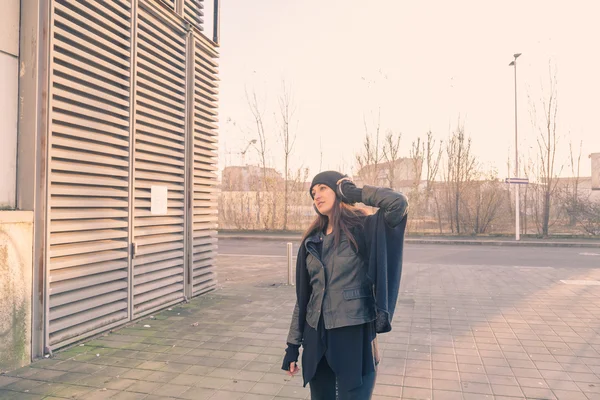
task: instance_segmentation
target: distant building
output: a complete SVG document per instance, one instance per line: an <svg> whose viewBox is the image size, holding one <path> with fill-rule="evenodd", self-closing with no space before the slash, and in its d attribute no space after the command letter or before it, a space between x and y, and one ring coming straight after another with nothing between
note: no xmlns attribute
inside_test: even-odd
<svg viewBox="0 0 600 400"><path fill-rule="evenodd" d="M354 180L359 187L366 184L378 186L392 187L397 190L409 188L413 187L421 182L422 160L415 160L411 158L400 158L392 162L389 162L367 165L360 169L354 177Z"/></svg>
<svg viewBox="0 0 600 400"><path fill-rule="evenodd" d="M284 179L281 173L273 168L264 168L257 166L230 166L224 168L222 173L221 188L222 191L254 191L259 190L265 185L265 179L270 188L274 185L277 187L283 187Z"/></svg>
<svg viewBox="0 0 600 400"><path fill-rule="evenodd" d="M600 190L600 153L592 153L591 155L590 153L591 163L591 167L592 173L591 182L592 190Z"/></svg>

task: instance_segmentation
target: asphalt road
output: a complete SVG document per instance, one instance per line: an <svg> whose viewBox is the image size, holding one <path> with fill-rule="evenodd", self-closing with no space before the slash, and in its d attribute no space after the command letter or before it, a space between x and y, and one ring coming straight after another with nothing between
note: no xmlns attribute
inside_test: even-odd
<svg viewBox="0 0 600 400"><path fill-rule="evenodd" d="M536 247L516 247L416 244L406 244L405 249L405 262L431 264L462 265L511 266L522 267L559 267L582 268L600 268L600 249L554 247L556 248ZM282 258L286 256L286 241L243 239L220 239L218 252L220 256L235 257L251 257L262 256L268 259ZM293 246L294 256L298 248L297 241Z"/></svg>

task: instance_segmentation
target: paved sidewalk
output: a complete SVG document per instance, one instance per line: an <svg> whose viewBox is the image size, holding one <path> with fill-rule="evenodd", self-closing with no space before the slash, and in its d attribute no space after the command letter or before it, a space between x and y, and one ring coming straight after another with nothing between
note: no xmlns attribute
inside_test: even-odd
<svg viewBox="0 0 600 400"><path fill-rule="evenodd" d="M521 399L600 399L600 285L562 284L561 280L600 281L600 269L584 268L506 267L406 264L393 331L379 337L383 353L374 400L406 399L463 400L480 399L512 400ZM86 343L55 354L54 358L37 362L28 367L0 376L0 399L178 399L243 400L308 399L310 394L301 385L301 377L289 379L280 369L287 330L294 302L294 288L281 284L285 278L281 262L260 258L219 256L221 289Z"/></svg>

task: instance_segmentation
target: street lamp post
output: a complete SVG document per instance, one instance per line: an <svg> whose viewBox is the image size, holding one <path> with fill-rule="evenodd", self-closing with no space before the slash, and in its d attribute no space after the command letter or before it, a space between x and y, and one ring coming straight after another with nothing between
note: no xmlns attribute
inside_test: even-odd
<svg viewBox="0 0 600 400"><path fill-rule="evenodd" d="M520 53L514 54L514 60L508 66L514 66L514 74L515 96L515 178L519 178L519 165L518 150L517 117L517 58L522 54ZM520 185L516 183L515 194L515 240L520 241L520 194L519 196L520 189Z"/></svg>

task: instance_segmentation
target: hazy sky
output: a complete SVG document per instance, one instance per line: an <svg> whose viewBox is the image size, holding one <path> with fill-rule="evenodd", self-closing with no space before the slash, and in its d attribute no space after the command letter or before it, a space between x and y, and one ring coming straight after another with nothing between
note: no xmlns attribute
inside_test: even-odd
<svg viewBox="0 0 600 400"><path fill-rule="evenodd" d="M298 134L292 166L308 166L313 174L320 168L320 141L324 150L322 168L341 168L351 174L356 152L361 148L365 133L363 118L372 126L380 108L382 129L402 133L401 154L407 156L412 141L431 129L437 139L445 139L460 117L473 141L473 148L482 163L497 170L501 178L507 175L507 157L514 154L514 70L508 66L514 52L524 53L518 60L518 121L520 150L525 158L535 156L537 134L531 123L530 100L539 101L542 88L548 89L550 63L557 68L560 136L561 140L560 164L566 163L570 139L577 145L583 139L582 176L590 174L589 152L600 152L600 46L599 1L417 1L381 0L377 1L339 0L222 0L221 12L220 166L241 163L240 151L256 136L244 92L255 90L264 107L272 165L282 170L281 144L278 139L274 115L283 80L292 88L297 109L294 128ZM257 152L249 149L245 162L258 164Z"/></svg>

